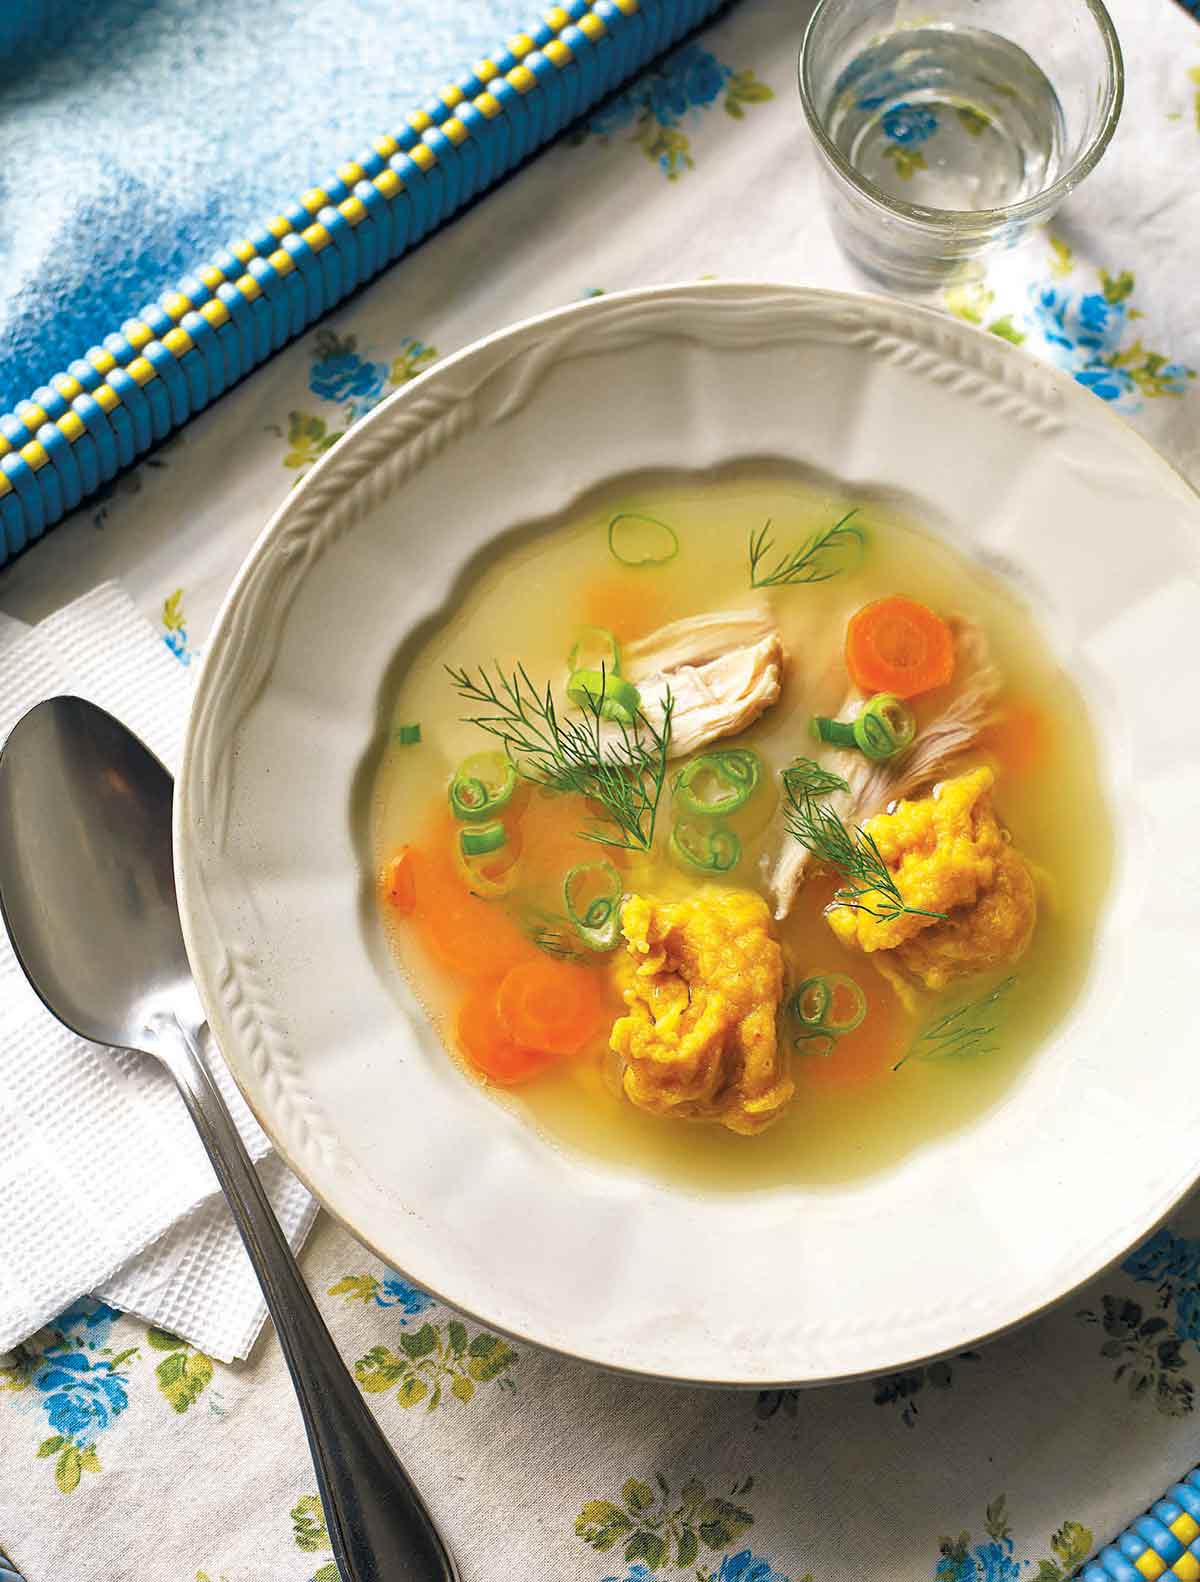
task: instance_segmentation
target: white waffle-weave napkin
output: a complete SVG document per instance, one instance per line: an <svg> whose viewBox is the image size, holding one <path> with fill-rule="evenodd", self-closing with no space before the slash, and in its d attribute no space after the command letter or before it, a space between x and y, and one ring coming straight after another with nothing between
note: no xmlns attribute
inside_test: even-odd
<svg viewBox="0 0 1200 1582"><path fill-rule="evenodd" d="M169 1078L149 1059L101 1050L72 1036L52 1018L29 988L0 929L0 1354L38 1330L81 1295L92 1293L180 1336L223 1362L246 1357L266 1316L261 1294L198 1138ZM0 624L0 742L28 707L55 693L72 692L105 707L141 736L173 772L177 768L191 692L190 674L117 586L107 584L30 629ZM316 1214L312 1199L276 1157L243 1103L219 1057L211 1063L291 1242L299 1247Z"/></svg>

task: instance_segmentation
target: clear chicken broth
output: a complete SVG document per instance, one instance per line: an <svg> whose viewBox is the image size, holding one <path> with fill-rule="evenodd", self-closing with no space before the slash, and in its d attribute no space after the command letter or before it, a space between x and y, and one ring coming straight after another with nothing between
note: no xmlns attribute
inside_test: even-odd
<svg viewBox="0 0 1200 1582"><path fill-rule="evenodd" d="M549 1142L653 1179L722 1193L786 1184L820 1186L876 1173L997 1104L1065 1015L1083 983L1111 865L1112 837L1087 710L1020 597L925 529L900 505L823 486L775 467L745 466L701 479L636 479L598 492L559 521L510 535L472 576L461 601L410 655L392 700L391 725L420 722L418 747L387 746L375 782L371 826L377 868L401 845L445 824L446 786L460 760L493 744L468 723L444 668L523 663L534 679L559 681L579 626L609 626L626 642L678 618L749 602L747 538L769 518L778 547L788 549L857 505L870 538L859 564L825 583L770 589L767 594L789 660L782 696L737 742L754 748L773 771L814 750L808 724L813 713L836 714L846 693L842 635L849 615L872 599L898 592L980 625L1003 678L1005 700L1034 703L1039 729L1027 763L1013 768L987 744L963 755L961 768L989 762L997 769L996 809L1040 880L1038 928L1006 1005L996 1051L959 1060L901 1060L922 1025L965 998L961 987L925 998L918 1013L905 1011L865 957L838 945L821 913L836 883L814 876L777 932L792 982L816 972L848 972L866 989L877 1037L852 1035L829 1057L796 1051L790 1058L798 1096L779 1122L757 1138L643 1113L624 1100L606 1038L519 1087L494 1089L497 1102L515 1106ZM523 884L555 907L563 869L598 853L573 835L579 820L556 799L541 797L525 841ZM399 962L455 1060L454 1018L463 989L384 906L381 912ZM673 526L680 553L666 566L625 569L608 552L607 523L620 511L640 512ZM626 887L673 899L696 886L665 853L666 813L653 852L628 863ZM746 860L731 883L762 890L757 859L781 840L778 812L766 832L746 841Z"/></svg>

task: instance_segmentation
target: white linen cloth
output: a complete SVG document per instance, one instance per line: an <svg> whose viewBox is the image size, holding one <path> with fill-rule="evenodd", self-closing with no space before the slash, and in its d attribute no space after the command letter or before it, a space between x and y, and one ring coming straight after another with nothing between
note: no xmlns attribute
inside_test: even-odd
<svg viewBox="0 0 1200 1582"><path fill-rule="evenodd" d="M151 1059L99 1048L75 1037L51 1016L26 982L6 936L0 929L0 1352L8 1352L89 1291L225 1361L246 1357L265 1318L265 1305L201 1144L169 1077ZM0 742L28 707L55 693L74 693L107 708L141 736L172 772L177 766L191 693L191 676L125 594L110 583L27 630L10 619L0 630ZM276 1158L220 1059L211 1064L293 1245L300 1243L315 1213L310 1197Z"/></svg>

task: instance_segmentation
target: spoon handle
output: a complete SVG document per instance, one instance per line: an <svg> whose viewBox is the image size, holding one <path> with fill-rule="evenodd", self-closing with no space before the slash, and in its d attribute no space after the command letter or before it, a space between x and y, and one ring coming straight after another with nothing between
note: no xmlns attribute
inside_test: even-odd
<svg viewBox="0 0 1200 1582"><path fill-rule="evenodd" d="M458 1582L458 1571L422 1499L392 1451L356 1387L309 1292L236 1127L199 1051L197 1032L172 1017L155 1019L153 1051L173 1076L207 1150L262 1287L299 1400L334 1554L344 1582Z"/></svg>

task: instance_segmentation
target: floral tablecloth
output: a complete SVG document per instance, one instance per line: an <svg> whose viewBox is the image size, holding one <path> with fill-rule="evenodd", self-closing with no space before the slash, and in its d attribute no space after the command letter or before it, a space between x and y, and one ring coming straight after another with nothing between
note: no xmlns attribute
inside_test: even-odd
<svg viewBox="0 0 1200 1582"><path fill-rule="evenodd" d="M1196 1461L1195 1380L1200 1370L1200 1204L1193 1204L1118 1267L1038 1322L984 1348L895 1377L830 1389L742 1394L686 1390L613 1377L509 1343L437 1305L321 1217L302 1258L305 1272L357 1378L429 1499L471 1582L832 1582L836 1581L1051 1582L1064 1578ZM794 57L808 7L792 0L748 0L287 353L0 576L0 614L32 622L108 577L120 577L182 665L192 664L242 554L294 481L364 412L446 352L519 315L619 287L683 278L753 276L839 286L860 284L830 239L794 91ZM174 1337L84 1300L0 1368L0 1539L29 1581L337 1582L300 1424L277 1345L268 1333L247 1365L224 1368ZM1194 285L1200 218L1200 31L1180 7L1113 0L1129 74L1125 119L1107 159L1046 234L940 297L943 308L1060 365L1144 431L1193 481L1200 482L1200 334ZM897 144L915 151L937 128L902 123ZM1110 545L1115 573L1131 547Z"/></svg>

